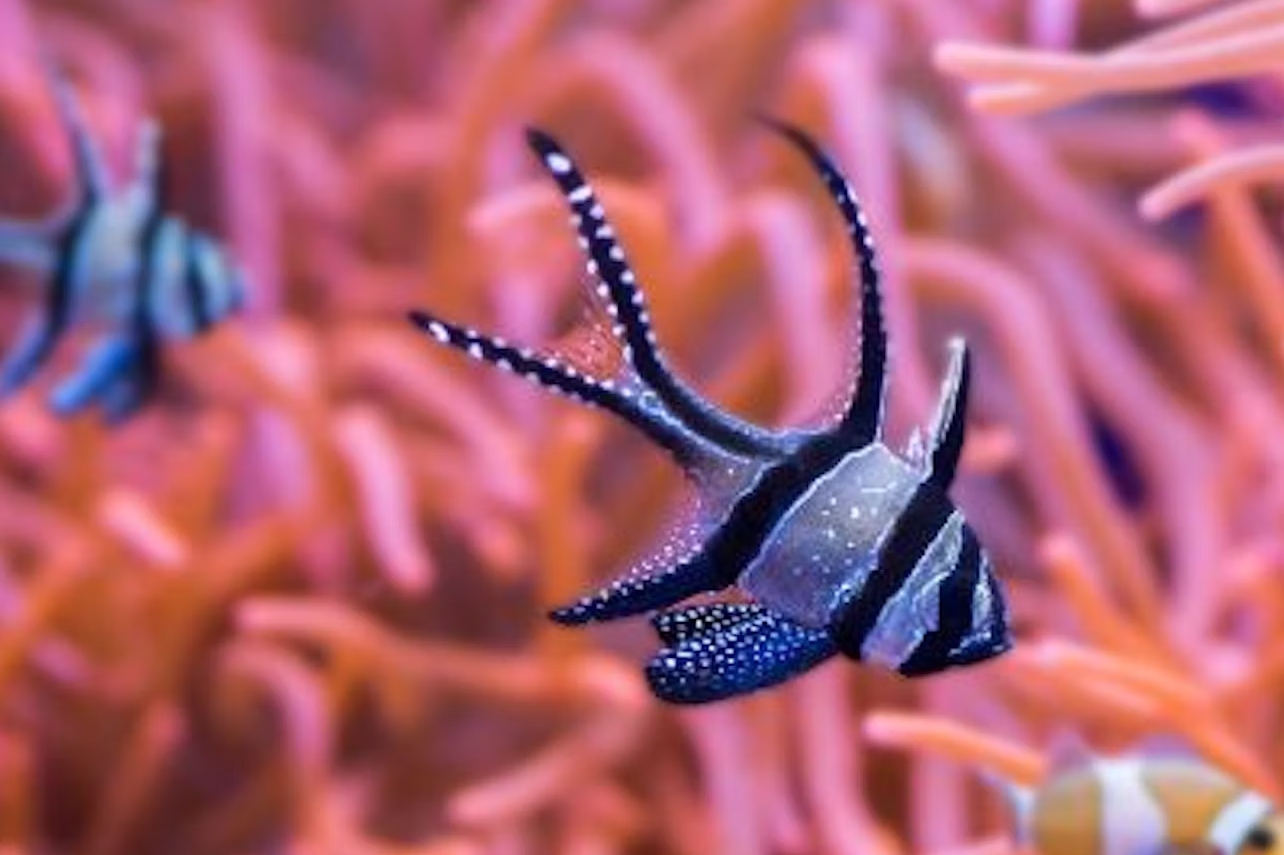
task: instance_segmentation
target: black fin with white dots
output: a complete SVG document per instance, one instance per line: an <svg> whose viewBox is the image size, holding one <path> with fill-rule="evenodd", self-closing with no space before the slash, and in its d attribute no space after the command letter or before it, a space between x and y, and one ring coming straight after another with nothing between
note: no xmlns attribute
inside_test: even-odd
<svg viewBox="0 0 1284 855"><path fill-rule="evenodd" d="M715 552L705 547L655 573L648 564L643 564L637 572L614 581L590 595L582 598L567 606L550 611L549 617L556 622L566 625L578 625L592 622L613 620L663 608L698 594L724 589L735 583L739 573L710 557Z"/></svg>
<svg viewBox="0 0 1284 855"><path fill-rule="evenodd" d="M667 645L674 645L689 639L722 632L759 615L761 607L755 604L715 602L691 607L672 609L655 613L651 618L651 623L661 641Z"/></svg>
<svg viewBox="0 0 1284 855"><path fill-rule="evenodd" d="M783 435L754 426L715 407L678 379L667 365L657 345L642 290L608 219L592 188L565 150L548 133L535 129L527 129L527 142L556 182L570 208L582 247L588 256L587 269L597 282L596 292L611 319L612 331L622 349L623 355L640 380L657 395L671 413L695 433L727 452L738 455L776 457L788 452L789 444Z"/></svg>
<svg viewBox="0 0 1284 855"><path fill-rule="evenodd" d="M753 604L744 606L744 613L737 612L735 621L720 631L693 635L657 653L646 666L646 677L653 692L660 700L675 704L703 704L741 695L781 683L816 666L837 653L827 629L802 626L761 605ZM679 614L692 610L679 610L664 619L676 626ZM693 615L683 623L692 627L698 619Z"/></svg>
<svg viewBox="0 0 1284 855"><path fill-rule="evenodd" d="M859 378L844 415L834 431L844 437L852 447L860 447L880 438L883 427L888 369L887 338L884 321L880 279L875 244L856 196L849 183L830 157L815 141L798 128L770 117L759 117L761 122L784 137L806 156L822 179L845 221L853 250L858 260L861 290L860 355Z"/></svg>
<svg viewBox="0 0 1284 855"><path fill-rule="evenodd" d="M955 476L965 439L966 427L966 416L970 383L970 358L966 342L961 339L953 339L949 346L951 356L949 368L943 386L930 438L930 467L928 479L944 490L948 490Z"/></svg>

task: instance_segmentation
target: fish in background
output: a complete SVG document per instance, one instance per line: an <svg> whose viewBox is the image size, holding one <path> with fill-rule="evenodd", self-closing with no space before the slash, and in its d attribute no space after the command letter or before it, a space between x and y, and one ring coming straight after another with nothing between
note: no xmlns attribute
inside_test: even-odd
<svg viewBox="0 0 1284 855"><path fill-rule="evenodd" d="M1284 850L1284 817L1269 799L1191 755L1101 757L1073 748L1055 753L1052 771L1037 788L1025 788L1006 781L992 779L1004 792L1013 811L1018 845L1043 855L1276 855Z"/></svg>
<svg viewBox="0 0 1284 855"><path fill-rule="evenodd" d="M964 443L969 377L968 349L960 339L950 343L951 360L928 441L899 454L882 442L887 374L887 346L875 247L853 191L830 157L799 129L768 119L766 123L802 152L819 175L844 218L859 265L861 288L860 374L853 393L837 422L820 430L769 430L745 422L702 398L673 374L659 350L639 284L591 187L563 148L544 132L528 130L528 144L563 193L625 367L617 377L597 378L565 362L420 312L410 319L433 339L559 393L616 414L674 457L697 488L703 513L632 574L550 615L558 623L577 625L660 610L651 621L664 646L645 668L651 690L663 701L685 704L712 702L775 685L840 653L915 677L991 659L1011 648L1003 593L976 535L948 496ZM681 600L738 585L752 602L719 602L669 609Z"/></svg>
<svg viewBox="0 0 1284 855"><path fill-rule="evenodd" d="M37 221L0 220L0 263L22 269L36 286L39 305L23 325L17 341L0 364L0 399L27 386L72 328L86 327L102 335L70 376L54 387L48 403L55 412L66 417L97 404L110 425L126 420L157 391L160 377L160 352L163 341L196 336L240 309L245 299L246 280L217 242L169 212L159 127L152 121L143 123L136 146L136 174L125 187L113 188L100 149L92 137L68 82L51 70L50 79L59 117L68 132L73 154L75 186L71 199L59 211Z"/></svg>

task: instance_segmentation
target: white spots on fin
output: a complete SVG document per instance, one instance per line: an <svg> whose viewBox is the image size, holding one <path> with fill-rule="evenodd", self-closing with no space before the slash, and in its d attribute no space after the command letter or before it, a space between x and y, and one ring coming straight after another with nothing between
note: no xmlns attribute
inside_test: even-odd
<svg viewBox="0 0 1284 855"><path fill-rule="evenodd" d="M592 189L586 184L580 184L567 194L567 199L573 203L579 203L584 201L592 196Z"/></svg>
<svg viewBox="0 0 1284 855"><path fill-rule="evenodd" d="M432 321L428 326L431 335L439 342L444 344L450 342L450 336L446 327L438 321Z"/></svg>
<svg viewBox="0 0 1284 855"><path fill-rule="evenodd" d="M557 174L565 174L570 172L572 168L572 163L565 155L555 152L545 155L545 162L549 169Z"/></svg>

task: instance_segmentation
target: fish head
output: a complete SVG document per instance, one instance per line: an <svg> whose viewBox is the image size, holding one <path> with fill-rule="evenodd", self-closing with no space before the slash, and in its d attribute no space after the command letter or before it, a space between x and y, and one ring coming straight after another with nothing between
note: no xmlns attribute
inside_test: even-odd
<svg viewBox="0 0 1284 855"><path fill-rule="evenodd" d="M1284 855L1284 814L1276 812L1264 817L1249 828L1235 852L1227 855Z"/></svg>
<svg viewBox="0 0 1284 855"><path fill-rule="evenodd" d="M897 669L903 676L923 676L952 668L974 665L996 658L1012 649L1013 643L1003 592L989 557L977 542L969 527L963 523L964 546L941 577L936 596L936 627L925 634L914 651Z"/></svg>
<svg viewBox="0 0 1284 855"><path fill-rule="evenodd" d="M923 482L900 518L890 538L883 545L878 572L903 579L900 601L890 601L871 634L871 643L885 648L889 635L902 640L895 661L886 662L905 676L916 677L987 661L1011 649L1012 643L1004 597L990 558L970 524L946 493L931 481Z"/></svg>

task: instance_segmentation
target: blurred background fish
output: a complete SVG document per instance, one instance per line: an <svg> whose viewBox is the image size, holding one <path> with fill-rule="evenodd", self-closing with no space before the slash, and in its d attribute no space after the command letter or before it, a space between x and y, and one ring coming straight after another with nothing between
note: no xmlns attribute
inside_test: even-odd
<svg viewBox="0 0 1284 855"><path fill-rule="evenodd" d="M36 287L38 308L30 317L0 367L0 399L24 387L53 355L58 344L76 327L95 329L103 337L70 376L53 390L49 402L56 413L69 416L94 403L100 405L109 424L130 416L158 386L162 340L198 335L242 306L245 288L242 275L213 240L193 229L167 209L160 128L148 119L139 130L134 177L118 189L112 186L101 151L83 117L69 85L54 71L50 71L52 91L73 152L75 187L64 209L38 221L0 220L0 262L23 268Z"/></svg>
<svg viewBox="0 0 1284 855"><path fill-rule="evenodd" d="M1278 853L1284 845L1284 816L1266 797L1194 757L1131 755L1098 758L1085 753L1078 756L1063 754L1048 778L1035 789L1002 782L1013 811L1018 843L1044 855L1146 855L1153 852L1174 855L1246 855Z"/></svg>

